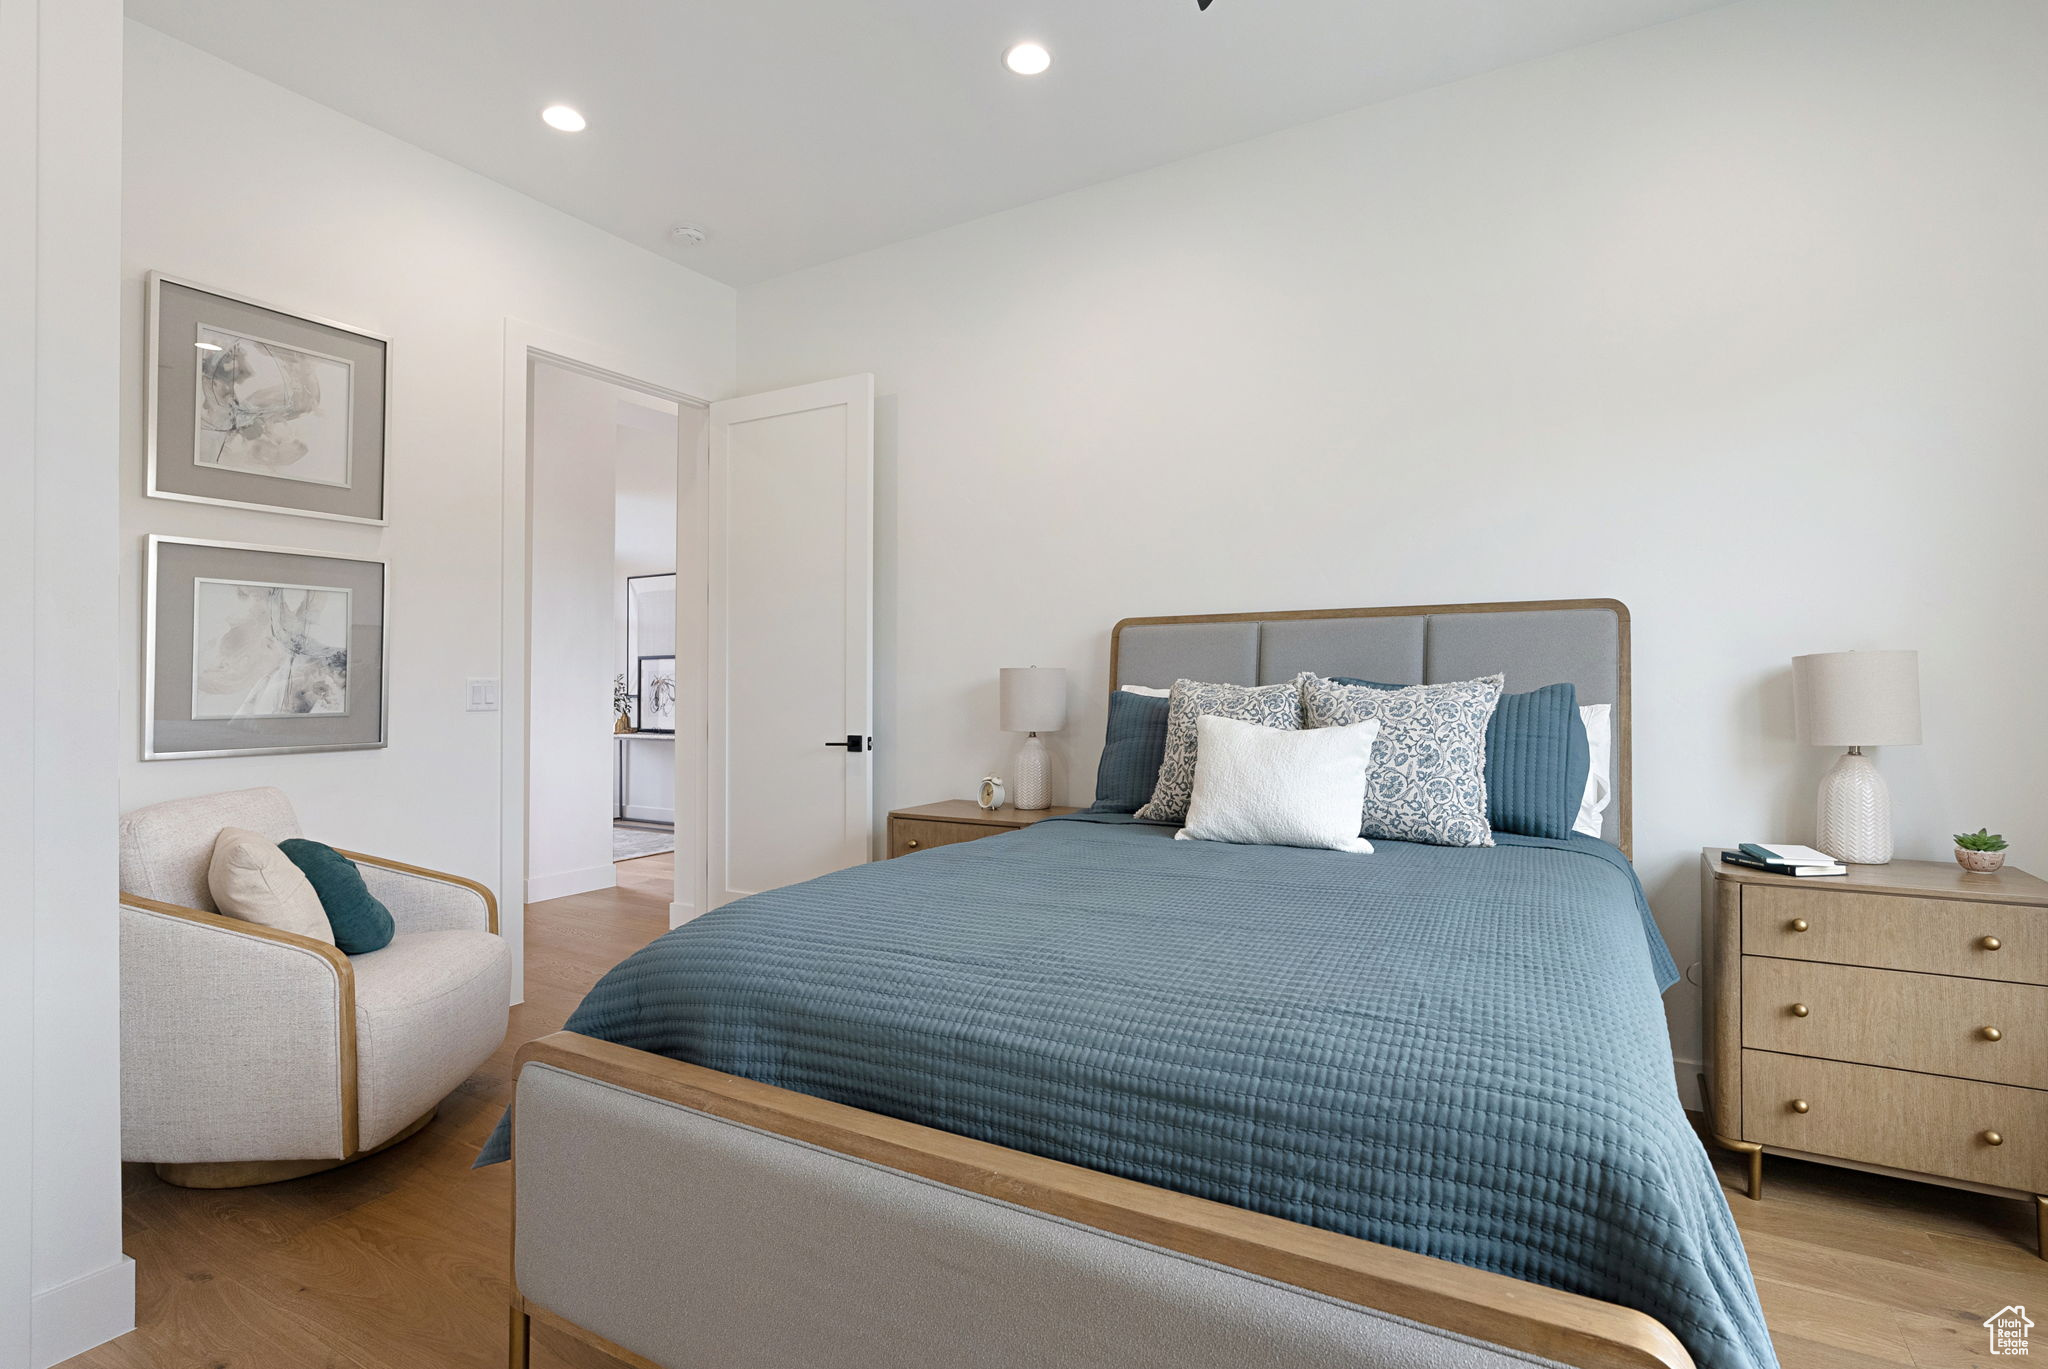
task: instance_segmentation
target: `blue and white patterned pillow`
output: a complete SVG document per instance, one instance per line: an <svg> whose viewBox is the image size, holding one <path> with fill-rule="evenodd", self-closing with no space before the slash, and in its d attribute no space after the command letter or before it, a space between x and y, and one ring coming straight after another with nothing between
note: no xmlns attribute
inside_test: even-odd
<svg viewBox="0 0 2048 1369"><path fill-rule="evenodd" d="M1187 819L1197 759L1197 717L1204 716L1222 717L1285 730L1299 730L1302 725L1300 680L1260 687L1182 680L1177 680L1170 691L1165 753L1151 799L1133 815L1140 820L1181 823Z"/></svg>
<svg viewBox="0 0 2048 1369"><path fill-rule="evenodd" d="M1299 677L1305 726L1312 728L1346 725L1376 718L1380 724L1368 775L1361 830L1364 836L1451 846L1492 846L1485 770L1487 730L1505 682L1501 674L1463 682L1388 689L1344 685L1307 673Z"/></svg>

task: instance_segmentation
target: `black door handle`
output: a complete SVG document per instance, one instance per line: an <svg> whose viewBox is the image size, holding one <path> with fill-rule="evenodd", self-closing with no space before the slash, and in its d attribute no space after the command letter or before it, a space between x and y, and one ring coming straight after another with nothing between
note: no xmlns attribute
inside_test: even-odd
<svg viewBox="0 0 2048 1369"><path fill-rule="evenodd" d="M849 734L844 741L836 741L824 743L828 747L844 747L852 754L860 754L864 752L871 752L873 748L872 739L853 734Z"/></svg>

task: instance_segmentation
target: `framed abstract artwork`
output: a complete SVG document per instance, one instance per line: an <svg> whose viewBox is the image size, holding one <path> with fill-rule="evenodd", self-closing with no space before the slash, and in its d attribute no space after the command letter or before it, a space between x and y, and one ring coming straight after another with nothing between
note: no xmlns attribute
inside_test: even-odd
<svg viewBox="0 0 2048 1369"><path fill-rule="evenodd" d="M365 330L309 317L157 273L149 276L147 494L154 497L372 524L385 523L386 405L389 341Z"/></svg>
<svg viewBox="0 0 2048 1369"><path fill-rule="evenodd" d="M143 760L378 748L385 746L387 568L382 561L238 543L150 536L146 553Z"/></svg>
<svg viewBox="0 0 2048 1369"><path fill-rule="evenodd" d="M676 713L676 680L675 657L671 655L645 655L637 657L638 730L642 732L671 734L675 731Z"/></svg>

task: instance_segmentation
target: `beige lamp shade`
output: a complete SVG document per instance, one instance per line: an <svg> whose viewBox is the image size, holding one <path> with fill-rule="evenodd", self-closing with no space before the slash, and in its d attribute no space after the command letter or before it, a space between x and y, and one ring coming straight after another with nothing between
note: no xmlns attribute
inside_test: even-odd
<svg viewBox="0 0 2048 1369"><path fill-rule="evenodd" d="M1882 650L1809 654L1793 658L1796 727L1800 740L1813 746L1862 747L1917 745L1922 741L1917 651Z"/></svg>
<svg viewBox="0 0 2048 1369"><path fill-rule="evenodd" d="M1001 668L999 687L999 727L1006 732L1048 732L1062 729L1067 719L1066 673L1063 668Z"/></svg>

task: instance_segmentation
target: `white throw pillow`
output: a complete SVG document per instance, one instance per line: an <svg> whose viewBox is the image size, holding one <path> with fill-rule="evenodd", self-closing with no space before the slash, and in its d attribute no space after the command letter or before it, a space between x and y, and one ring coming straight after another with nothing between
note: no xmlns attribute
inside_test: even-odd
<svg viewBox="0 0 2048 1369"><path fill-rule="evenodd" d="M316 891L303 873L275 843L255 832L230 827L218 833L208 872L209 889L220 911L228 916L334 944L333 932Z"/></svg>
<svg viewBox="0 0 2048 1369"><path fill-rule="evenodd" d="M1186 823L1175 839L1306 847L1369 854L1373 848L1358 831L1373 743L1380 725L1376 719L1310 731L1284 730L1207 714L1196 719L1198 739L1194 779Z"/></svg>
<svg viewBox="0 0 2048 1369"><path fill-rule="evenodd" d="M1136 686L1122 686L1120 692L1124 692L1147 697L1170 697L1171 689Z"/></svg>
<svg viewBox="0 0 2048 1369"><path fill-rule="evenodd" d="M1590 768L1580 810L1574 824L1574 831L1598 838L1603 832L1603 815L1612 798L1609 776L1611 751L1611 704L1581 705L1579 712L1588 737Z"/></svg>

